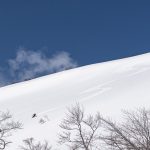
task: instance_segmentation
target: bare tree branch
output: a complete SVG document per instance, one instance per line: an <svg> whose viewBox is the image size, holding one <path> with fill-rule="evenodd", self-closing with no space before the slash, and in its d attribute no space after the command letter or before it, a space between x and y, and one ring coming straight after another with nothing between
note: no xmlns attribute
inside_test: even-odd
<svg viewBox="0 0 150 150"><path fill-rule="evenodd" d="M112 121L108 119L101 118L102 121L104 126L105 132L106 133L102 138L101 136L101 140L103 140L109 148L107 149L111 148L114 150L150 150L150 111L147 110L143 108L136 111L134 111L130 112L126 111L123 112L124 116L124 120L121 124L117 123L117 124Z"/></svg>
<svg viewBox="0 0 150 150"><path fill-rule="evenodd" d="M49 146L47 141L46 140L43 144L40 142L35 143L35 140L33 138L30 138L26 139L22 142L24 142L24 146L19 147L23 150L51 150L51 146Z"/></svg>
<svg viewBox="0 0 150 150"><path fill-rule="evenodd" d="M21 123L13 121L12 116L9 112L0 112L0 149L2 149L2 150L6 148L7 145L11 143L12 142L8 140L8 137L12 135L12 132L16 130L21 129L22 125Z"/></svg>
<svg viewBox="0 0 150 150"><path fill-rule="evenodd" d="M98 145L96 145L96 142L98 142L98 130L100 127L101 123L100 119L100 115L98 114L95 116L94 117L90 115L89 116L85 116L84 109L78 104L77 104L71 108L68 109L68 113L66 114L66 118L61 122L60 126L63 130L63 131L59 136L59 143L64 144L64 143L72 150L84 149L85 150L91 150L91 147L98 147Z"/></svg>

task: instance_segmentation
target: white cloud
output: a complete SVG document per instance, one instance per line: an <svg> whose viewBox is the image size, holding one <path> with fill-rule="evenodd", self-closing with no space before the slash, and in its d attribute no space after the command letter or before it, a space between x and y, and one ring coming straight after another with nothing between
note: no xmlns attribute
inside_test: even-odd
<svg viewBox="0 0 150 150"><path fill-rule="evenodd" d="M5 81L16 82L22 81L26 79L31 79L35 77L61 71L77 67L77 63L71 58L70 54L64 51L62 52L60 52L50 57L48 57L43 53L40 51L37 52L33 51L26 50L22 48L20 49L19 49L16 55L16 58L8 60L8 67L7 74L9 74L9 79L8 79L3 75L7 72L4 71L3 73L0 69L0 86L2 86L7 84L9 84ZM5 68L2 69L5 70Z"/></svg>
<svg viewBox="0 0 150 150"><path fill-rule="evenodd" d="M1 73L2 72L0 68L0 86L1 87L7 84L8 83L6 79L3 74L4 73Z"/></svg>

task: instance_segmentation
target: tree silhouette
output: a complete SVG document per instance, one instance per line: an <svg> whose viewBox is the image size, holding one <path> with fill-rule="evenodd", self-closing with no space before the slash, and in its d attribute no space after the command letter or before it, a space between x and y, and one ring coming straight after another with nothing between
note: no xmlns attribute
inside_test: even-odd
<svg viewBox="0 0 150 150"><path fill-rule="evenodd" d="M26 139L22 142L24 142L24 146L21 146L21 149L24 150L51 150L51 146L49 146L47 141L44 141L46 142L42 144L41 142L37 142L37 144L34 139L35 138L30 138Z"/></svg>
<svg viewBox="0 0 150 150"><path fill-rule="evenodd" d="M12 132L16 130L21 129L22 125L21 123L13 121L12 116L9 112L0 112L0 148L1 150L5 149L7 145L11 143L11 141L9 141L8 137L12 135Z"/></svg>
<svg viewBox="0 0 150 150"><path fill-rule="evenodd" d="M66 143L68 147L73 150L82 149L87 150L91 150L92 147L98 148L97 142L99 141L98 139L99 135L98 134L98 130L100 127L101 126L100 115L98 114L93 117L92 115L86 116L85 117L84 109L78 104L76 104L76 105L68 109L68 114L67 114L65 119L61 122L60 126L63 130L61 134L59 136L59 143L62 144Z"/></svg>
<svg viewBox="0 0 150 150"><path fill-rule="evenodd" d="M143 108L141 109L136 110L138 111L131 111L133 112L125 111L123 112L124 116L124 120L120 123L116 123L108 119L101 118L102 121L104 126L105 132L106 130L105 135L100 139L102 140L106 143L107 149L120 150L150 150L150 111Z"/></svg>

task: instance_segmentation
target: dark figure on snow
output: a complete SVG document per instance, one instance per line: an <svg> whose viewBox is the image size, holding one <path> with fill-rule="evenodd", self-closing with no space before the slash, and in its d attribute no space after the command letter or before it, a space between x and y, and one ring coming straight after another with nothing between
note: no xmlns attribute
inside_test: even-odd
<svg viewBox="0 0 150 150"><path fill-rule="evenodd" d="M32 118L38 117L37 116L35 112L32 116Z"/></svg>

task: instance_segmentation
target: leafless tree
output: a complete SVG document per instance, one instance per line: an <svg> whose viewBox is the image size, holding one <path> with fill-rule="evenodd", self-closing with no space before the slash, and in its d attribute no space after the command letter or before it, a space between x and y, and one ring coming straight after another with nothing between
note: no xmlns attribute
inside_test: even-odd
<svg viewBox="0 0 150 150"><path fill-rule="evenodd" d="M41 144L43 143L39 142L35 143L35 140L33 138L29 138L23 141L25 145L26 146L21 146L21 149L24 150L51 150L51 146L49 146L47 141L44 142L46 143Z"/></svg>
<svg viewBox="0 0 150 150"><path fill-rule="evenodd" d="M118 150L150 150L150 111L143 108L141 109L136 110L138 111L131 111L133 112L125 111L123 112L124 116L124 121L123 119L122 123L116 123L108 119L101 118L102 121L104 125L105 133L105 135L100 139L103 140L105 142L108 147L107 149Z"/></svg>
<svg viewBox="0 0 150 150"><path fill-rule="evenodd" d="M21 129L22 125L21 123L13 121L12 116L9 112L0 112L0 150L1 150L5 149L8 144L12 142L8 140L8 137L12 135L12 132L16 130Z"/></svg>
<svg viewBox="0 0 150 150"><path fill-rule="evenodd" d="M59 143L62 144L66 144L69 148L71 150L78 150L82 149L87 150L92 150L93 148L98 149L97 144L99 135L98 134L98 130L100 127L101 126L100 115L98 114L93 117L92 115L86 116L85 117L84 109L78 104L76 104L76 105L68 109L68 112L65 119L61 122L60 127L61 127L63 131L62 132L59 136Z"/></svg>

